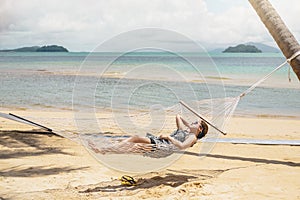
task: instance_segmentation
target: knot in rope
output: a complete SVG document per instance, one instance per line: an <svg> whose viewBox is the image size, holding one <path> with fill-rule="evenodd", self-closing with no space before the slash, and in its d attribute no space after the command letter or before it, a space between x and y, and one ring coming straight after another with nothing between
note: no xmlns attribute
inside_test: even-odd
<svg viewBox="0 0 300 200"><path fill-rule="evenodd" d="M295 52L290 58L289 58L285 60L289 63L291 63L292 60L296 58L296 57L300 55L300 51Z"/></svg>

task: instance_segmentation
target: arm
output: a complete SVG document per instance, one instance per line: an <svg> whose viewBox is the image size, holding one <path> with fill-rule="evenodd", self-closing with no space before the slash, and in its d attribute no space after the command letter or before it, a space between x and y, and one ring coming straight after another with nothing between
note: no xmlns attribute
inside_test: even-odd
<svg viewBox="0 0 300 200"><path fill-rule="evenodd" d="M186 127L190 128L190 127L189 123L185 120L178 114L176 116L176 121L177 129L181 129L182 130L183 129L182 124L183 123Z"/></svg>
<svg viewBox="0 0 300 200"><path fill-rule="evenodd" d="M181 142L177 140L170 136L160 136L160 138L166 139L173 143L175 146L182 150L183 149L185 149L192 146L197 140L198 139L194 136L196 135L189 135L189 137L183 142Z"/></svg>

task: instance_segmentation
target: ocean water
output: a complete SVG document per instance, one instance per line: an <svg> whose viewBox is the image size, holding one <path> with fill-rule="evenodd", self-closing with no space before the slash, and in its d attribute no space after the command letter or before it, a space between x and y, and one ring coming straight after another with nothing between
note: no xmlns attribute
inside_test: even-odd
<svg viewBox="0 0 300 200"><path fill-rule="evenodd" d="M262 77L284 62L283 54L268 54L264 53L256 54L205 54L187 53L177 54L162 52L137 52L124 54L114 53L69 53L0 53L0 110L20 109L25 110L82 110L90 108L96 108L97 112L112 107L118 110L125 110L130 106L140 109L148 109L152 105L172 106L180 100L188 101L215 98L234 97L240 94ZM246 96L242 98L234 114L240 116L261 116L300 117L300 85L295 75L291 72L292 82L288 82L288 66L273 74L269 79Z"/></svg>

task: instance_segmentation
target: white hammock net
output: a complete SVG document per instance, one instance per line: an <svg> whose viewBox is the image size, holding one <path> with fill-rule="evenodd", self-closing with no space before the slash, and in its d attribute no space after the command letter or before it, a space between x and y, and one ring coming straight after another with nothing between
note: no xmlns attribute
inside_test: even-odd
<svg viewBox="0 0 300 200"><path fill-rule="evenodd" d="M197 121L199 118L185 107L179 103L167 108L163 108L159 106L153 106L151 110L143 113L120 117L116 121L116 118L104 119L102 118L98 120L102 130L109 132L113 129L117 132L125 134L144 136L148 133L158 136L164 134L171 134L176 128L175 116L179 114L190 123ZM99 150L103 153L135 153L154 158L160 158L168 156L175 152L180 152L180 150L175 146L171 144L158 144L154 145L146 144L122 143L121 137L112 138L113 134L109 137L106 133L100 136L93 134L91 135L81 135L82 141L92 141ZM207 120L219 129L223 130L226 124L232 115L238 103L240 98L234 98L206 99L206 100L190 102L189 106L197 110ZM206 138L216 139L220 133L217 130L209 126L209 130L206 136ZM206 143L208 144L203 144L200 153L203 154L207 154L213 148L212 143ZM86 142L85 145L89 146Z"/></svg>
<svg viewBox="0 0 300 200"><path fill-rule="evenodd" d="M136 154L154 158L159 158L166 157L174 153L184 153L171 144L160 144L159 146L151 144L139 144L128 142L124 144L123 140L134 135L144 136L148 133L157 136L164 134L171 134L176 128L175 116L179 114L190 123L197 121L199 118L185 107L179 103L164 109L161 105L154 105L147 111L131 111L129 114L109 112L96 114L97 124L92 123L92 120L86 119L83 115L81 119L86 125L84 130L81 129L79 133L76 127L76 123L71 116L66 116L48 119L49 118L38 116L25 116L23 117L49 127L56 133L66 138L82 144L94 152L104 154ZM193 101L186 103L207 120L219 129L224 130L226 124L232 115L241 97L231 98L206 99L199 101ZM203 143L201 146L200 154L204 155L210 152L213 147L213 143ZM205 137L211 140L218 138L219 132L210 126L208 132Z"/></svg>

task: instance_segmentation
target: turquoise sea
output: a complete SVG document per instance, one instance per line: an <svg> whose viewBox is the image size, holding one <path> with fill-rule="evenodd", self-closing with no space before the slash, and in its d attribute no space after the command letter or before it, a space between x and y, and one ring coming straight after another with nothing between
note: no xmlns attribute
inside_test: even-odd
<svg viewBox="0 0 300 200"><path fill-rule="evenodd" d="M79 53L75 52L65 53L25 53L1 52L0 57L0 110L7 110L19 109L26 110L73 110L94 107L99 111L113 106L120 110L125 109L130 105L142 109L154 104L160 104L164 106L169 106L177 103L179 99L190 100L198 100L210 98L229 97L237 96L284 61L283 55L278 53L271 54L267 53L253 54L224 54L220 53L210 54L183 53L177 54L162 52L137 52L124 54L114 53ZM288 82L288 66L275 73L269 79L241 100L234 115L243 116L261 116L300 117L300 85L295 75L291 72L292 82Z"/></svg>

